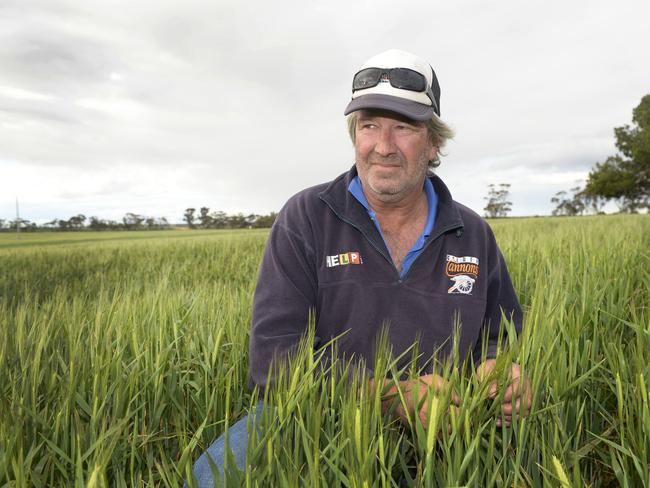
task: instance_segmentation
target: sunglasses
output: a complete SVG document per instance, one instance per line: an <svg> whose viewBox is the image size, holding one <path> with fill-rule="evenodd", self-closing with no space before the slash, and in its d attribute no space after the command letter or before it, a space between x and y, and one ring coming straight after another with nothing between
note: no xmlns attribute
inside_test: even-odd
<svg viewBox="0 0 650 488"><path fill-rule="evenodd" d="M420 72L406 68L393 68L389 69L379 68L367 68L356 73L353 79L353 91L371 88L376 86L383 80L388 80L391 86L395 88L418 92L426 92L432 103L434 108L437 109L437 105L433 96L433 93L427 82L426 78Z"/></svg>

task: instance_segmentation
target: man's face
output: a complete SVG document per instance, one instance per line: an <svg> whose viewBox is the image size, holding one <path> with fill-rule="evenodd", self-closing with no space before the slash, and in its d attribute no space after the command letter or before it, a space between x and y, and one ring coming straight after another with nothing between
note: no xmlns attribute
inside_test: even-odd
<svg viewBox="0 0 650 488"><path fill-rule="evenodd" d="M395 113L386 111L361 110L358 115L355 132L355 153L357 170L367 197L376 199L386 203L398 202L415 192L421 191L426 174L428 161L434 158L438 149L429 142L425 123L413 121Z"/></svg>

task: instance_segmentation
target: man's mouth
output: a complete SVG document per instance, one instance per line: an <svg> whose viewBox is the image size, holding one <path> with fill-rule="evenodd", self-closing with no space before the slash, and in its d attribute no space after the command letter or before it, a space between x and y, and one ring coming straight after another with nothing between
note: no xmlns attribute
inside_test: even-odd
<svg viewBox="0 0 650 488"><path fill-rule="evenodd" d="M390 168L393 167L400 167L402 163L398 162L377 161L374 161L369 163L373 166L386 167Z"/></svg>

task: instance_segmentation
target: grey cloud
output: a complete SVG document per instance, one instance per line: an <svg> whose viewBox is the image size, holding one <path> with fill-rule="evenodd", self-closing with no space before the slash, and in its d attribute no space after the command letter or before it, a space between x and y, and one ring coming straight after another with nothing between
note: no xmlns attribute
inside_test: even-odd
<svg viewBox="0 0 650 488"><path fill-rule="evenodd" d="M47 122L55 122L67 124L76 124L80 121L67 111L61 111L54 107L49 107L44 104L28 103L16 103L12 101L3 101L0 97L0 120L5 119L9 121L15 120L20 121L27 119L34 120L41 120ZM4 111L4 116L1 115Z"/></svg>
<svg viewBox="0 0 650 488"><path fill-rule="evenodd" d="M573 139L542 144L516 147L506 152L485 158L479 161L480 165L489 171L500 171L515 167L524 166L539 171L545 171L549 169L556 171L560 168L566 171L583 170L590 168L597 162L603 159L611 148L611 139L590 139Z"/></svg>
<svg viewBox="0 0 650 488"><path fill-rule="evenodd" d="M314 98L314 91L321 95L330 89L332 83L341 81L341 64L348 54L340 39L333 31L331 23L338 19L322 17L314 20L313 6L302 2L292 2L291 8L281 9L272 4L264 4L244 6L230 3L219 3L202 9L204 14L199 18L194 13L183 8L157 20L153 28L153 36L162 50L172 53L177 58L202 67L203 74L212 73L216 90L224 89L232 92L232 87L244 82L247 87L269 93L287 103L293 104L295 109ZM323 35L315 35L313 25L320 22L319 30ZM248 92L241 90L241 97L250 96Z"/></svg>
<svg viewBox="0 0 650 488"><path fill-rule="evenodd" d="M127 195L136 190L138 185L137 181L128 182L111 180L104 184L98 189L90 191L83 189L76 191L63 191L58 194L57 197L63 199L98 198L106 196L123 195Z"/></svg>
<svg viewBox="0 0 650 488"><path fill-rule="evenodd" d="M88 39L70 35L63 30L56 32L51 31L21 32L14 34L10 39L4 38L0 50L0 63L9 74L19 83L46 88L48 92L65 96L85 92L87 83L104 83L111 72L119 67L120 63L102 46Z"/></svg>

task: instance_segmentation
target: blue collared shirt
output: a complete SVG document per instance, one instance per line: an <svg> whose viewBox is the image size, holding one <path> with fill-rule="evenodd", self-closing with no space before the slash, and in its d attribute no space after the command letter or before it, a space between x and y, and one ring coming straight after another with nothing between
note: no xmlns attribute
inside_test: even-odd
<svg viewBox="0 0 650 488"><path fill-rule="evenodd" d="M428 212L426 224L421 235L415 242L404 258L402 265L402 270L400 274L400 278L404 278L412 264L423 249L425 241L431 233L434 227L437 213L438 197L429 178L425 178L424 189L426 194L428 205ZM362 204L367 211L371 219L376 226L385 244L386 242L375 213L370 207L363 190L361 181L357 175L353 178L348 187L348 191Z"/></svg>

